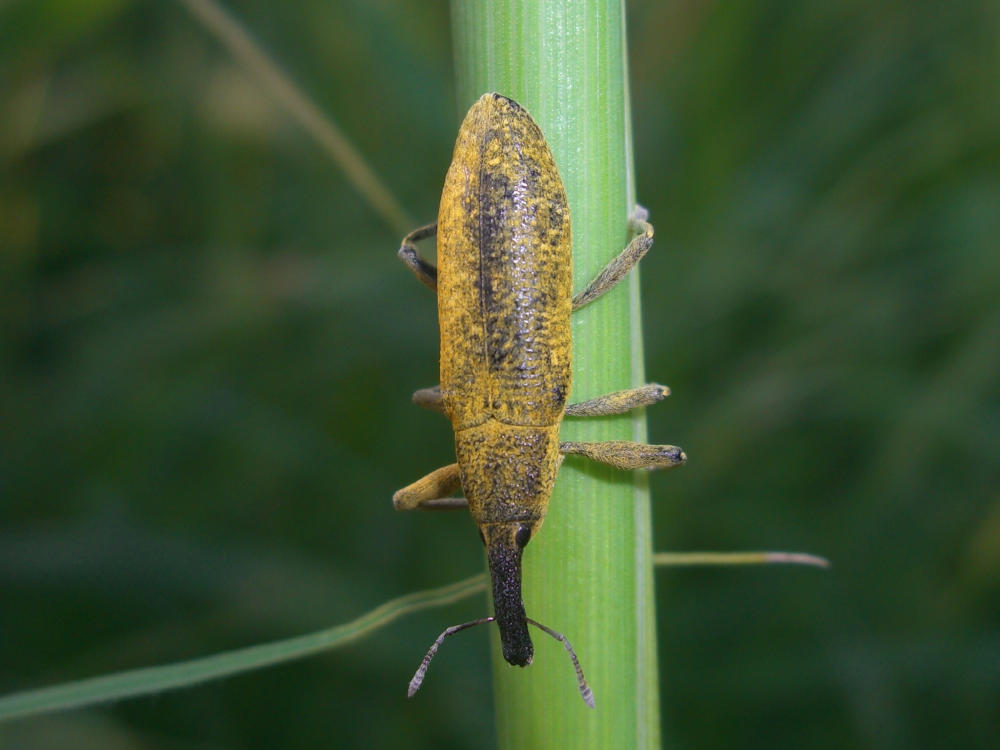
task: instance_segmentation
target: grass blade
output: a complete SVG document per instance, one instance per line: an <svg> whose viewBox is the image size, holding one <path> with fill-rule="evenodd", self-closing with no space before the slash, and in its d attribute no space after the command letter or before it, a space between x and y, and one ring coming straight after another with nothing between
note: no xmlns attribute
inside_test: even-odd
<svg viewBox="0 0 1000 750"><path fill-rule="evenodd" d="M793 564L829 568L831 563L825 558L805 553L775 552L771 551L761 552L664 552L654 554L653 561L655 566L689 566L775 564Z"/></svg>
<svg viewBox="0 0 1000 750"><path fill-rule="evenodd" d="M12 694L0 699L0 721L72 708L77 708L181 688L301 658L352 643L404 615L424 609L445 605L486 590L486 576L481 574L441 588L414 593L389 601L350 622L301 636L220 653L207 657L160 666L137 669Z"/></svg>
<svg viewBox="0 0 1000 750"><path fill-rule="evenodd" d="M343 171L348 179L372 207L397 234L403 235L415 225L389 189L385 186L346 136L328 115L324 114L267 55L234 18L213 0L180 0L202 26L217 38L237 61L283 106L285 110L321 147Z"/></svg>

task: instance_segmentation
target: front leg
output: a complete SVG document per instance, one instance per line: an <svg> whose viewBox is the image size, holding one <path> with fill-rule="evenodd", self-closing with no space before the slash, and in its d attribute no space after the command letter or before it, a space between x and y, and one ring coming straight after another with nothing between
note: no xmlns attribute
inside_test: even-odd
<svg viewBox="0 0 1000 750"><path fill-rule="evenodd" d="M438 469L396 492L393 497L393 505L396 510L411 510L415 509L436 510L447 510L467 507L467 500L463 497L447 497L462 487L458 463L455 463Z"/></svg>
<svg viewBox="0 0 1000 750"><path fill-rule="evenodd" d="M436 293L437 268L425 259L419 254L415 242L436 235L437 229L436 222L414 230L404 237L397 256L407 265L420 281Z"/></svg>

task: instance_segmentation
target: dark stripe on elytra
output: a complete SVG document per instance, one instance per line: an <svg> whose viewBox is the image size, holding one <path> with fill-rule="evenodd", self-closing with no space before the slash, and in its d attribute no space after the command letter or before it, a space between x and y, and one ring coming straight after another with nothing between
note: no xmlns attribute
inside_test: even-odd
<svg viewBox="0 0 1000 750"><path fill-rule="evenodd" d="M523 196L538 196L540 171L532 160L526 159L517 149L505 148L506 156L522 160L515 172L519 178L516 186L511 184L506 174L489 171L484 167L481 171L479 185L480 216L478 281L485 332L487 362L491 370L518 369L518 364L510 362L530 344L533 333L541 329L543 322L538 315L525 316L525 310L545 310L550 295L536 285L519 291L530 293L530 299L520 301L513 295L515 278L509 225L526 213L536 214L539 208L537 198L519 207L515 205L514 187ZM500 136L498 131L488 130L484 136L483 145ZM525 325L525 317L531 317L535 322L529 326Z"/></svg>

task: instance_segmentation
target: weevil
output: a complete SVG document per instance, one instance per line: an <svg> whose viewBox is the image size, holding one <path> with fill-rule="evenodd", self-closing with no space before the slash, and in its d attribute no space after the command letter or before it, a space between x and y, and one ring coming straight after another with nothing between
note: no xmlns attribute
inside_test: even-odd
<svg viewBox="0 0 1000 750"><path fill-rule="evenodd" d="M512 665L528 666L534 654L527 626L529 622L564 643L575 665L581 696L593 707L593 696L566 637L526 617L521 591L521 552L543 524L558 469L566 454L577 454L624 470L677 467L687 456L678 447L617 441L591 443L559 442L560 425L564 416L580 417L619 414L657 402L670 391L654 383L567 406L571 385L571 313L612 289L649 250L654 235L645 210L637 207L628 224L634 237L581 292L573 296L570 217L566 194L550 148L533 118L516 101L496 93L486 93L471 107L461 124L442 194L437 222L414 230L403 239L398 256L437 297L440 334L440 385L415 392L413 402L444 414L453 426L457 462L440 468L394 494L393 503L397 510L469 508L485 546L492 586L494 616L447 628L433 644L410 684L411 697L421 685L429 663L446 636L476 624L497 622L504 659ZM416 242L437 234L437 267L419 255ZM461 488L464 497L450 497Z"/></svg>

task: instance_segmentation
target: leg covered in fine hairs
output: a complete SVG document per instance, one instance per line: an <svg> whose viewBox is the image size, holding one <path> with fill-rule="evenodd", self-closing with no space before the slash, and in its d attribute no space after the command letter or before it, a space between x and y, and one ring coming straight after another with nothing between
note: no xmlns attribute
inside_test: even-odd
<svg viewBox="0 0 1000 750"><path fill-rule="evenodd" d="M670 394L670 388L657 384L648 384L638 388L615 392L586 401L568 405L565 410L565 415L577 417L604 416L622 414L637 408L650 405L661 400Z"/></svg>
<svg viewBox="0 0 1000 750"><path fill-rule="evenodd" d="M573 298L572 306L574 311L597 299L618 284L649 250L653 243L653 227L648 221L648 210L637 205L628 223L631 231L637 233L626 247L588 284L586 288Z"/></svg>
<svg viewBox="0 0 1000 750"><path fill-rule="evenodd" d="M468 507L465 497L447 497L462 487L458 464L456 463L438 469L396 492L393 497L394 508L398 510L422 509L427 510L448 510Z"/></svg>
<svg viewBox="0 0 1000 750"><path fill-rule="evenodd" d="M627 441L608 441L604 442L560 442L561 453L580 455L622 470L645 469L659 469L672 468L683 464L686 460L686 455L679 447L667 445L650 445Z"/></svg>

